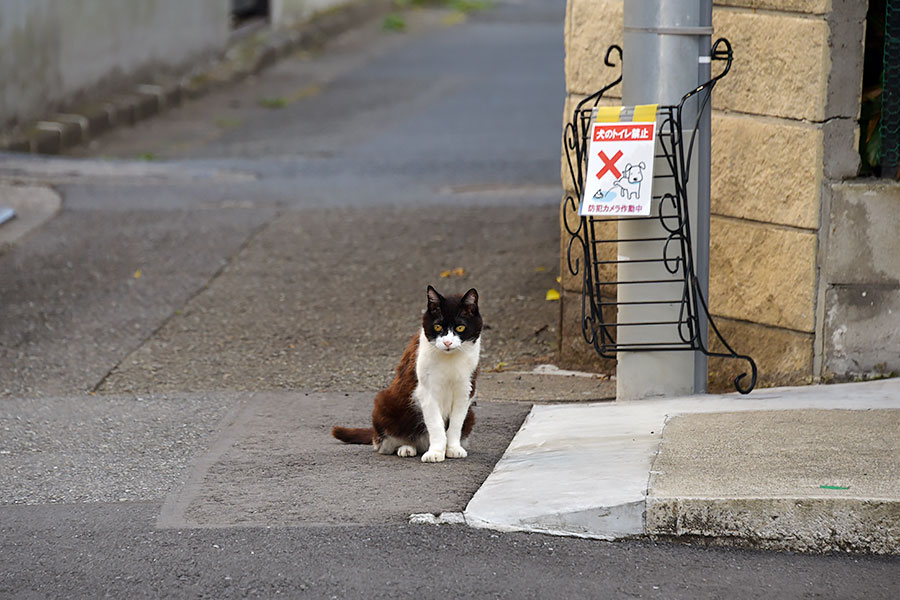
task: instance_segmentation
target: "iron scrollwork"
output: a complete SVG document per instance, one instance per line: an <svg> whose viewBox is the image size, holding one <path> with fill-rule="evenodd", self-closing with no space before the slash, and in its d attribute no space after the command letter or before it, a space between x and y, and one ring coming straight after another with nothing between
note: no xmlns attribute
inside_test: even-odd
<svg viewBox="0 0 900 600"><path fill-rule="evenodd" d="M736 390L745 395L756 386L758 372L756 364L750 356L738 353L727 343L711 316L694 270L687 191L691 162L699 121L704 111L708 109L713 86L731 69L733 54L729 41L721 37L712 45L711 54L712 61L725 64L720 72L708 81L685 94L677 105L659 107L659 143L667 172L653 176L672 180L674 191L660 194L657 215L603 218L595 216L578 216L578 210L584 188L592 115L605 93L621 82L622 49L618 45L609 46L604 59L605 65L620 72L615 79L601 89L580 101L574 110L572 120L564 126L563 139L569 173L573 183L573 193L566 195L563 205L563 225L569 237L567 248L567 266L571 274L582 278L582 331L584 338L602 357L615 359L617 352L666 351L686 350L703 352L707 356L746 360L750 371L739 374L733 381ZM604 300L601 290L624 284L650 283L645 281L606 281L601 278L601 266L623 262L619 260L601 260L598 248L600 244L642 241L649 239L608 239L597 236L597 224L623 220L658 219L667 237L659 238L663 243L662 257L650 261L662 263L666 271L676 277L671 283L681 283L680 298L665 301L657 300L620 302ZM671 324L676 326L680 342L648 342L637 344L617 344L617 327L633 325L666 325L670 322L642 323L624 323L604 320L603 308L627 304L655 304L679 304L679 319ZM696 95L699 99L699 108L686 149L682 121L685 103ZM700 311L706 318L710 329L727 352L712 352L700 334Z"/></svg>

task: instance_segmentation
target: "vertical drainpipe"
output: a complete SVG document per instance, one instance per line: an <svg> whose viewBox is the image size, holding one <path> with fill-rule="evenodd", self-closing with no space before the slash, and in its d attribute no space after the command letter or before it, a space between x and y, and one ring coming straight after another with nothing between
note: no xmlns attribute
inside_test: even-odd
<svg viewBox="0 0 900 600"><path fill-rule="evenodd" d="M648 104L673 105L678 103L683 95L706 80L710 64L701 62L700 56L708 56L711 36L711 0L627 0L624 5L623 105ZM617 357L617 398L622 400L706 392L706 357L698 352L620 352ZM707 115L705 133L697 140L688 189L693 239L695 268L703 290L708 286L709 181L709 129ZM678 305L659 304L647 306L619 305L618 322L678 320ZM618 344L653 341L678 343L679 337L673 325L670 332L661 333L661 326L619 328ZM618 286L618 301L672 299L673 284ZM620 239L666 236L666 232L657 220L644 221L621 221L618 226ZM671 278L660 264L619 264L618 281ZM619 244L620 260L660 257L663 245L657 242ZM695 123L699 102L693 99L684 106L682 123L689 128ZM700 329L705 339L706 327L705 319ZM686 129L683 133L687 140L693 131Z"/></svg>
<svg viewBox="0 0 900 600"><path fill-rule="evenodd" d="M696 164L697 174L697 205L694 213L696 220L694 224L695 246L695 268L701 295L709 301L709 246L710 242L711 132L711 101L700 116L697 135ZM710 79L711 75L710 51L712 43L712 8L713 0L700 0L699 17L700 28L706 28L709 32L699 36L698 83L702 84ZM694 374L694 394L706 393L708 378L708 356L698 351L695 355ZM708 349L708 316L701 310L699 314L699 330L703 346Z"/></svg>

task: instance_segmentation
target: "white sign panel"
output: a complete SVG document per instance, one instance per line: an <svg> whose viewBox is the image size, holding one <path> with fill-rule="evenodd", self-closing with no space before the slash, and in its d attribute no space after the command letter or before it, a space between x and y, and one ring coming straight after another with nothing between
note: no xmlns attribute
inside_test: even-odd
<svg viewBox="0 0 900 600"><path fill-rule="evenodd" d="M579 212L580 216L645 216L650 214L656 128L654 105L651 121L618 122L619 107L615 107L615 122L602 121L602 112L591 126L588 162L583 195ZM609 116L609 107L599 108Z"/></svg>

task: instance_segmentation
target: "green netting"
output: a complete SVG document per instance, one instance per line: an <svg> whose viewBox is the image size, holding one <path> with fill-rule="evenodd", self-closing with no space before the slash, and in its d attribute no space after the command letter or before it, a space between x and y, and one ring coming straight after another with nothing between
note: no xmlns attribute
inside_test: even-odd
<svg viewBox="0 0 900 600"><path fill-rule="evenodd" d="M881 152L882 176L897 179L898 169L898 161L900 161L900 0L887 0L885 8L885 29L884 36L881 138L882 145Z"/></svg>

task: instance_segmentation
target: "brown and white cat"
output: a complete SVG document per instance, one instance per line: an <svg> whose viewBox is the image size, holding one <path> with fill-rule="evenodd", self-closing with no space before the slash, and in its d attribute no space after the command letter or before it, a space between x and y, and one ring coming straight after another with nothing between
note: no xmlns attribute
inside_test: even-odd
<svg viewBox="0 0 900 600"><path fill-rule="evenodd" d="M427 305L420 332L409 342L396 369L393 383L375 396L371 428L333 427L332 435L343 442L361 444L372 443L377 452L405 457L415 456L422 451L422 462L440 462L448 458L464 458L468 454L462 445L474 426L474 415L470 407L475 390L483 322L479 312L477 291L472 289L460 296L442 297L431 285L427 287Z"/></svg>

